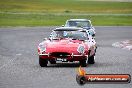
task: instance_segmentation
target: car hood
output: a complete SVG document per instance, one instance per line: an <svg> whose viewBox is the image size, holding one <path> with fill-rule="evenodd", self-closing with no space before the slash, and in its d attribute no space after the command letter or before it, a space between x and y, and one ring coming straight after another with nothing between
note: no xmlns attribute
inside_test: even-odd
<svg viewBox="0 0 132 88"><path fill-rule="evenodd" d="M63 40L57 40L47 41L46 44L46 52L68 52L70 53L73 52L71 53L75 52L73 53L77 52L77 49L80 45L85 47L85 49L88 49L88 45L83 41L77 40L65 39L61 39Z"/></svg>

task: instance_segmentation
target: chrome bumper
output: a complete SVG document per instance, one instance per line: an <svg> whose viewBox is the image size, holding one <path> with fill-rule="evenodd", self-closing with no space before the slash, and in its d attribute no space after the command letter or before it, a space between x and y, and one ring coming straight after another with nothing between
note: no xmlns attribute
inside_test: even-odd
<svg viewBox="0 0 132 88"><path fill-rule="evenodd" d="M82 55L84 54L78 55L74 55L73 53L70 55L66 55L64 56L70 57L71 55L72 59L74 57L79 57L84 56L88 57L88 55ZM41 56L46 56L50 57L50 53L46 54L38 54Z"/></svg>

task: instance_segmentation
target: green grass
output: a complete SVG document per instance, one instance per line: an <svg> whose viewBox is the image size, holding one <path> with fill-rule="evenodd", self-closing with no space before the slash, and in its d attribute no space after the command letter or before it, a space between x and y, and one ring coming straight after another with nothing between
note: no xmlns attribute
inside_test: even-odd
<svg viewBox="0 0 132 88"><path fill-rule="evenodd" d="M48 14L42 15L34 14L30 15L32 14L24 14L26 15L20 14L0 14L0 26L48 26L52 25L54 26L59 25L63 25L67 19L76 18L86 18L91 20L94 26L95 25L99 25L99 26L103 25L112 26L112 25L117 26L122 25L127 26L131 26L132 24L132 16L108 16L110 15L106 16L101 15L97 16L99 15L92 16L82 15L83 16L79 15L74 15L76 16L72 15L74 16L70 15L58 15Z"/></svg>
<svg viewBox="0 0 132 88"><path fill-rule="evenodd" d="M93 1L69 0L0 0L0 26L40 26L63 25L67 19L76 18L86 18L91 20L93 24L94 25L98 25L103 26L101 25L114 26L132 26L132 15L126 15L128 14L132 14L132 2L117 2ZM106 14L127 14L125 15L83 15L84 14L90 14L92 13L97 14L101 13ZM54 15L57 13L61 13L63 15ZM24 14L19 14L22 13ZM79 14L81 15L76 15Z"/></svg>
<svg viewBox="0 0 132 88"><path fill-rule="evenodd" d="M0 0L0 11L4 11L11 12L9 11L18 12L60 12L62 13L67 11L75 13L75 12L78 13L83 13L81 12L88 13L107 13L105 12L110 13L132 13L132 2L103 2L97 1L99 2L95 1L87 1L71 0Z"/></svg>

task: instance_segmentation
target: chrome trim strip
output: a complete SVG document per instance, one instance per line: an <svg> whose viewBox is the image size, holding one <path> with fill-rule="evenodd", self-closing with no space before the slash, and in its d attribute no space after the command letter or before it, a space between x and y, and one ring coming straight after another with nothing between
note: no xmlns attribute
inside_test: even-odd
<svg viewBox="0 0 132 88"><path fill-rule="evenodd" d="M48 58L50 55L50 53L48 53Z"/></svg>
<svg viewBox="0 0 132 88"><path fill-rule="evenodd" d="M72 56L73 59L74 54L72 53L71 57Z"/></svg>
<svg viewBox="0 0 132 88"><path fill-rule="evenodd" d="M41 55L48 56L50 54L38 54Z"/></svg>
<svg viewBox="0 0 132 88"><path fill-rule="evenodd" d="M88 57L88 55L74 55L72 52L72 55L65 55L68 56L72 56L72 58L75 56L84 56ZM38 54L41 55L48 56L49 58L50 54L49 53L47 54Z"/></svg>

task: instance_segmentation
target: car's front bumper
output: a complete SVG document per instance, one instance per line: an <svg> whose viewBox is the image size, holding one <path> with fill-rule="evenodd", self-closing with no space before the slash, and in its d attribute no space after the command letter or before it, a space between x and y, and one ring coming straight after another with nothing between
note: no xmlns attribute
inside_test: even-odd
<svg viewBox="0 0 132 88"><path fill-rule="evenodd" d="M85 59L89 56L85 54L73 54L73 53L69 55L61 56L56 56L58 57L53 56L49 53L47 54L39 54L39 56L43 59L50 59L48 60L52 59L56 59L59 58L66 59L68 61L79 61L83 59Z"/></svg>

